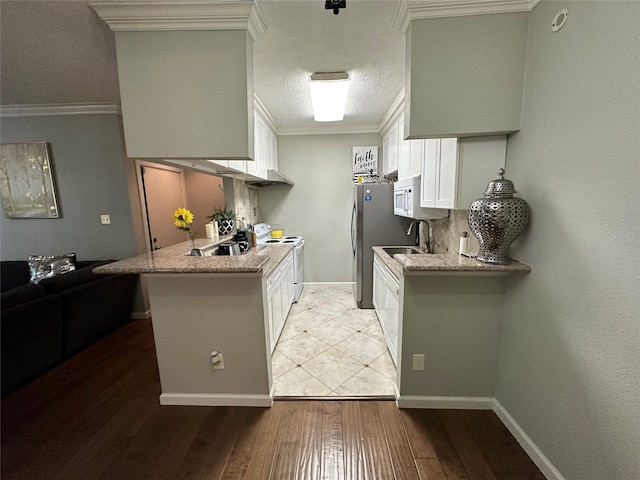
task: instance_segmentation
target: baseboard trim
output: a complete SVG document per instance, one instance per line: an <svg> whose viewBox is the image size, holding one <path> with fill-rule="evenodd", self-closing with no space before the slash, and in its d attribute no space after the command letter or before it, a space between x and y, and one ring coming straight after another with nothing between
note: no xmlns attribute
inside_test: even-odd
<svg viewBox="0 0 640 480"><path fill-rule="evenodd" d="M304 282L303 284L306 286L320 286L339 285L345 286L348 285L354 285L354 282Z"/></svg>
<svg viewBox="0 0 640 480"><path fill-rule="evenodd" d="M494 405L494 397L462 397L440 396L414 396L400 395L397 400L397 404L399 408L412 408L435 409L457 409L480 410L491 410Z"/></svg>
<svg viewBox="0 0 640 480"><path fill-rule="evenodd" d="M161 405L199 406L236 406L259 407L271 407L273 403L272 398L268 395L249 394L245 395L239 394L192 394L164 393L159 396Z"/></svg>
<svg viewBox="0 0 640 480"><path fill-rule="evenodd" d="M151 310L145 310L147 311L136 312L132 312L130 316L131 320L138 320L147 319L151 318Z"/></svg>
<svg viewBox="0 0 640 480"><path fill-rule="evenodd" d="M565 480L561 474L514 419L497 399L494 399L493 411L507 428L532 460L548 480Z"/></svg>
<svg viewBox="0 0 640 480"><path fill-rule="evenodd" d="M492 410L511 433L519 444L548 480L566 480L563 476L526 433L498 400L493 397L457 397L435 396L414 396L400 395L396 401L398 408L445 409L484 410Z"/></svg>

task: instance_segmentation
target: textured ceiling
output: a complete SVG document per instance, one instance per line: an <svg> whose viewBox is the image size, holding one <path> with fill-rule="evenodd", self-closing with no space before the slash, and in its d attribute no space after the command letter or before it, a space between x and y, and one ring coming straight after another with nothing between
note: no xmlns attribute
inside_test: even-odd
<svg viewBox="0 0 640 480"><path fill-rule="evenodd" d="M324 0L256 0L267 27L266 32L256 40L254 47L255 71L255 90L282 133L327 129L337 131L375 130L385 112L402 88L404 79L404 35L390 25L398 0L348 0L347 5L337 16L324 8ZM44 0L17 1L0 0L0 104L5 105L55 104L66 103L120 103L113 31L94 13L85 0ZM344 121L327 123L313 122L307 79L312 72L348 71L352 79Z"/></svg>
<svg viewBox="0 0 640 480"><path fill-rule="evenodd" d="M0 0L0 100L2 105L79 103L119 103L120 99L118 82L114 35L108 25L102 21L88 5L88 1L14 1Z"/></svg>
<svg viewBox="0 0 640 480"><path fill-rule="evenodd" d="M267 26L266 32L256 40L254 47L256 93L273 117L281 130L318 128L318 124L313 121L307 78L314 72L347 71L352 78L344 121L321 126L346 129L378 125L382 116L404 85L404 34L390 25L397 1L381 1L347 0L347 8L336 15L324 8L324 0L257 0L257 4Z"/></svg>

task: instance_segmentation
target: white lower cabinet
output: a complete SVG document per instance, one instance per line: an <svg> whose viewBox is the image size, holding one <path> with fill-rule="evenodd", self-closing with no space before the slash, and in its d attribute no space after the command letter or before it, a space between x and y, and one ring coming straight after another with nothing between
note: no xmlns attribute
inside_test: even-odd
<svg viewBox="0 0 640 480"><path fill-rule="evenodd" d="M294 285L295 273L293 267L293 249L287 256L269 275L266 280L268 324L269 328L271 352L273 352L283 328L287 317L293 303L294 293Z"/></svg>
<svg viewBox="0 0 640 480"><path fill-rule="evenodd" d="M378 317L389 352L395 364L397 365L398 335L399 325L399 282L391 272L379 258L375 253L374 258L373 281L373 303L375 311Z"/></svg>

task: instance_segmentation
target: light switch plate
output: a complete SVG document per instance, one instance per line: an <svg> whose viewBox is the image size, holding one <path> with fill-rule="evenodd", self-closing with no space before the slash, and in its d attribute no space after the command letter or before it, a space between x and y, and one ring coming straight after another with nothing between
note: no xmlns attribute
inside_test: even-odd
<svg viewBox="0 0 640 480"><path fill-rule="evenodd" d="M423 354L414 354L413 357L413 364L412 369L415 371L423 371L425 366L425 355Z"/></svg>

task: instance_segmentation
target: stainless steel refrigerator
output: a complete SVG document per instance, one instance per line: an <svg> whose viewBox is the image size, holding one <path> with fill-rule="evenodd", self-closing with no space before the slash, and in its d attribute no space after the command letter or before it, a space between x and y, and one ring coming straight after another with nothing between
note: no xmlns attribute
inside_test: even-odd
<svg viewBox="0 0 640 480"><path fill-rule="evenodd" d="M354 198L351 222L351 236L353 256L353 270L354 292L358 308L368 309L373 308L372 298L373 294L373 246L398 245L413 245L415 241L415 235L407 236L406 233L409 227L411 220L407 218L394 215L393 210L393 184L354 184Z"/></svg>

